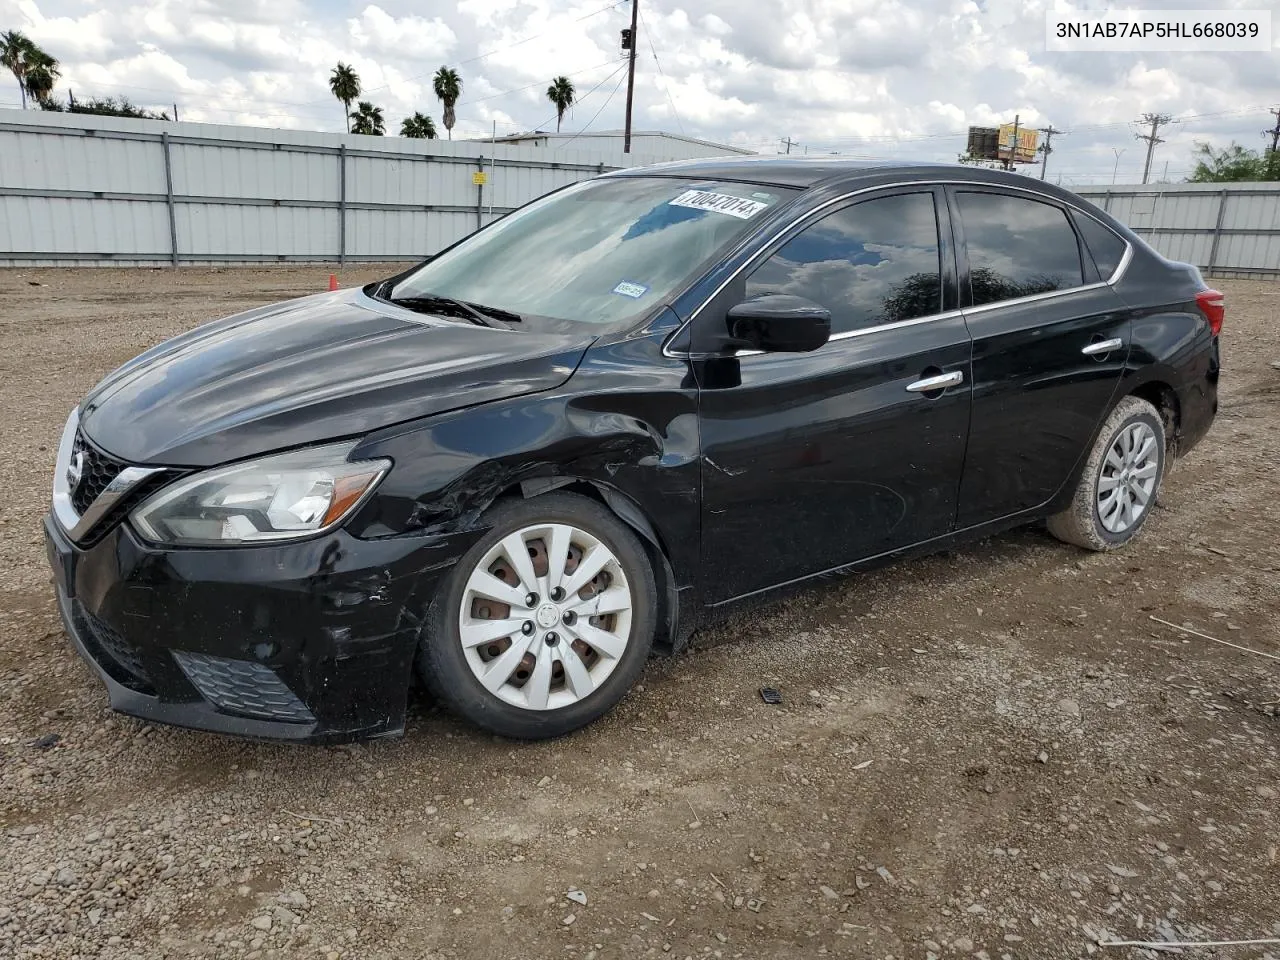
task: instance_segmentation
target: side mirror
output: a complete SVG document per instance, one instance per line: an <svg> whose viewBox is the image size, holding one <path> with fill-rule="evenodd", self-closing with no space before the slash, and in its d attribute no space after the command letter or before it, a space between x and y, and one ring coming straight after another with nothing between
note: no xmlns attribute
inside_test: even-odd
<svg viewBox="0 0 1280 960"><path fill-rule="evenodd" d="M752 349L768 352L811 352L826 344L830 338L831 314L827 308L801 297L783 294L765 294L737 304L728 311L728 326L733 345L741 349Z"/></svg>

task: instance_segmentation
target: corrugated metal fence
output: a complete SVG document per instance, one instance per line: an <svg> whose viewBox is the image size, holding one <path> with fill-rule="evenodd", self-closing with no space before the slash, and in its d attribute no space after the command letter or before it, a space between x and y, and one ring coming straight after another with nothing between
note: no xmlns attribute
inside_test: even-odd
<svg viewBox="0 0 1280 960"><path fill-rule="evenodd" d="M498 216L560 186L609 170L665 159L643 155L483 143L414 140L0 110L0 264L118 264L414 260L438 250Z"/></svg>
<svg viewBox="0 0 1280 960"><path fill-rule="evenodd" d="M540 146L414 140L0 110L0 264L119 264L414 260L440 249L496 217L562 185L620 167L656 162L669 157ZM1207 275L1280 278L1280 187L1279 183L1079 187L1077 192L1125 222L1167 256L1197 264Z"/></svg>
<svg viewBox="0 0 1280 960"><path fill-rule="evenodd" d="M1168 184L1140 186L1078 187L1075 192L1114 215L1169 258L1196 264L1204 274L1227 278L1280 279L1280 183Z"/></svg>

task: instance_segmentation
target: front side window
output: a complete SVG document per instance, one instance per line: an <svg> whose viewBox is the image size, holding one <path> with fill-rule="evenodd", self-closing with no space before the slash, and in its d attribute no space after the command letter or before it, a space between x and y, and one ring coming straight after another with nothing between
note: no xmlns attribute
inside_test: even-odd
<svg viewBox="0 0 1280 960"><path fill-rule="evenodd" d="M628 323L662 303L719 254L797 192L789 188L728 182L655 177L615 177L586 181L543 198L494 223L420 268L386 293L388 300L427 303L443 297L520 320L515 329L586 324L602 328Z"/></svg>
<svg viewBox="0 0 1280 960"><path fill-rule="evenodd" d="M745 284L748 298L772 292L808 298L831 311L833 335L941 312L942 292L937 218L932 192L886 196L861 202L822 218L785 243L754 272Z"/></svg>
<svg viewBox="0 0 1280 960"><path fill-rule="evenodd" d="M968 256L973 305L979 305L1080 286L1084 283L1078 240L1063 208L1029 199L990 193L958 192L957 197Z"/></svg>

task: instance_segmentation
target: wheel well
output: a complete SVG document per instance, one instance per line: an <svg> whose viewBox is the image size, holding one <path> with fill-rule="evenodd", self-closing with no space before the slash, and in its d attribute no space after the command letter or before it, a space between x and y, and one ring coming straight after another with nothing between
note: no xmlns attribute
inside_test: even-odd
<svg viewBox="0 0 1280 960"><path fill-rule="evenodd" d="M659 596L658 626L654 640L656 646L671 653L681 644L681 635L689 632L679 630L677 624L678 604L674 574L669 559L669 553L660 533L643 512L631 499L613 489L581 478L552 477L515 482L501 491L495 501L515 497L530 499L553 490L563 490L589 498L606 507L639 535L639 539L654 572Z"/></svg>
<svg viewBox="0 0 1280 960"><path fill-rule="evenodd" d="M1180 429L1181 413L1177 396L1172 387L1162 381L1151 381L1140 386L1133 390L1130 395L1143 399L1152 404L1161 414L1165 427L1168 449L1172 452L1176 452Z"/></svg>

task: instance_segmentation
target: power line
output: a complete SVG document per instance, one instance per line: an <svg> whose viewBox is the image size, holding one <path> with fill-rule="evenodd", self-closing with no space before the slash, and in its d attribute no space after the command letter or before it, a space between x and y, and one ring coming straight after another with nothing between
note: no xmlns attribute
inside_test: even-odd
<svg viewBox="0 0 1280 960"><path fill-rule="evenodd" d="M566 148L590 127L608 105L621 86L624 77L620 77L616 85L600 108L587 124L564 144L557 147L557 149Z"/></svg>
<svg viewBox="0 0 1280 960"><path fill-rule="evenodd" d="M539 80L521 87L473 99L459 101L459 105L465 105L483 102L507 96L511 94L521 92L541 85L543 81ZM617 60L609 60L587 68L562 75L567 77L580 75L617 62Z"/></svg>
<svg viewBox="0 0 1280 960"><path fill-rule="evenodd" d="M665 75L652 38L652 32L648 26L641 11L640 18L641 26L643 27L662 81L665 95L676 119L681 133L685 134L683 123L669 89L670 85Z"/></svg>
<svg viewBox="0 0 1280 960"><path fill-rule="evenodd" d="M617 76L618 72L625 67L625 62L619 64L613 71L593 87L587 94L580 98L575 100L574 106L580 105L588 99L607 82ZM549 126L550 122L556 118L558 114L553 113L550 118L533 128L534 133L541 130L545 126Z"/></svg>

